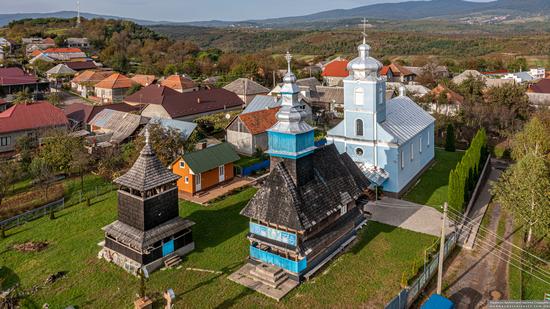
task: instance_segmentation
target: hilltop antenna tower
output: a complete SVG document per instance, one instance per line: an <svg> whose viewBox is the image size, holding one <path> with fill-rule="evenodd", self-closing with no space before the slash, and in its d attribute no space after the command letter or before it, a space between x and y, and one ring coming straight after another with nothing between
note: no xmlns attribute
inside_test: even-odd
<svg viewBox="0 0 550 309"><path fill-rule="evenodd" d="M80 13L80 1L77 1L77 19L76 24L77 22L77 27L80 26L81 22Z"/></svg>

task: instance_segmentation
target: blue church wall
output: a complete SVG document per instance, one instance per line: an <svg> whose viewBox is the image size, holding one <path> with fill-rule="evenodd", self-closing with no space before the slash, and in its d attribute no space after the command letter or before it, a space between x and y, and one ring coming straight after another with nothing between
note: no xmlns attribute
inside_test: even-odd
<svg viewBox="0 0 550 309"><path fill-rule="evenodd" d="M268 131L269 151L275 153L279 152L290 153L296 153L302 151L306 149L314 146L314 134L313 130L308 132L295 135L287 133L275 132Z"/></svg>
<svg viewBox="0 0 550 309"><path fill-rule="evenodd" d="M375 112L378 114L378 122L383 122L385 119L386 102L385 98L386 84L381 80L377 82L357 82L351 79L344 81L344 107L346 112L352 112L356 111L361 112L367 112L371 114ZM357 104L357 96L359 96L360 90L362 90L363 96L363 100L362 104Z"/></svg>
<svg viewBox="0 0 550 309"><path fill-rule="evenodd" d="M253 246L250 246L250 257L261 261L265 263L271 264L282 268L293 273L299 274L307 268L307 259L305 258L299 261L294 261L266 251L264 251Z"/></svg>

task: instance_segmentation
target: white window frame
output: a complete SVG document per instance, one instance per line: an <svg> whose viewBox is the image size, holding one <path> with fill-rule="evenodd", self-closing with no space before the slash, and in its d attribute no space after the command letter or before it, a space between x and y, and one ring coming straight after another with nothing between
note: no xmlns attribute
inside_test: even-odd
<svg viewBox="0 0 550 309"><path fill-rule="evenodd" d="M185 168L185 163L183 160L179 162L179 168Z"/></svg>
<svg viewBox="0 0 550 309"><path fill-rule="evenodd" d="M354 89L354 104L357 105L364 105L365 103L365 92L363 88L362 87L358 87Z"/></svg>
<svg viewBox="0 0 550 309"><path fill-rule="evenodd" d="M223 165L219 166L218 165L218 170L219 182L223 182L225 179L225 166Z"/></svg>
<svg viewBox="0 0 550 309"><path fill-rule="evenodd" d="M414 159L414 144L412 141L410 145L411 146L410 149L411 147L410 152L410 160L413 161Z"/></svg>
<svg viewBox="0 0 550 309"><path fill-rule="evenodd" d="M348 210L347 204L346 204L342 206L340 210L340 215L342 216L346 214Z"/></svg>
<svg viewBox="0 0 550 309"><path fill-rule="evenodd" d="M189 177L187 176L185 176L184 180L185 184L188 184L189 182Z"/></svg>

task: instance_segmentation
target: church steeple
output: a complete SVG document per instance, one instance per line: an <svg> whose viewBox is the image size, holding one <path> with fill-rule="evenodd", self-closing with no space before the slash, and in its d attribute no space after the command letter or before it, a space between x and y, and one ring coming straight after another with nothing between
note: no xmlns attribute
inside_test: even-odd
<svg viewBox="0 0 550 309"><path fill-rule="evenodd" d="M310 153L315 149L314 144L314 140L313 127L306 123L307 112L302 106L299 101L299 97L300 89L296 83L297 77L291 72L291 54L287 51L286 58L288 65L288 69L283 79L283 86L281 90L282 100L281 108L277 115L278 122L268 130L269 146L268 153L272 156L296 159L304 156Z"/></svg>

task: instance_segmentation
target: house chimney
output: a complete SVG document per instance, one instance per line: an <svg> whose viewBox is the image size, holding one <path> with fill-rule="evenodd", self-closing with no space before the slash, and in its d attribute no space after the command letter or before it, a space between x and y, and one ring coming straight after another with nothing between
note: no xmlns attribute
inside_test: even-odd
<svg viewBox="0 0 550 309"><path fill-rule="evenodd" d="M401 85L399 88L399 96L406 96L406 90L405 86Z"/></svg>

